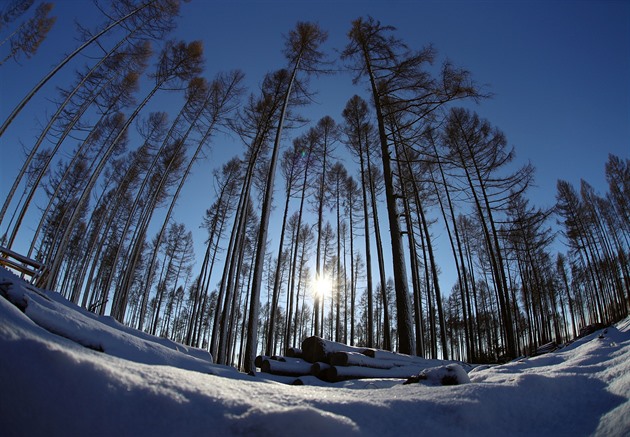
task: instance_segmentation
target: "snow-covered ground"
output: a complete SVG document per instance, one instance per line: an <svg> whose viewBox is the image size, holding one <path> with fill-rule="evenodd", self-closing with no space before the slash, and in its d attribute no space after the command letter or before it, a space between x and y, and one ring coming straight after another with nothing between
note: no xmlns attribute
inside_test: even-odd
<svg viewBox="0 0 630 437"><path fill-rule="evenodd" d="M428 383L402 385L403 380L361 380L322 386L290 386L263 378L244 375L231 368L213 364L207 353L129 329L106 317L98 317L67 302L58 294L34 288L0 267L0 431L1 436L77 435L136 436L256 435L265 436L298 435L386 435L581 436L630 436L630 319L579 340L556 352L492 367L480 366L469 372L470 384L439 386Z"/></svg>

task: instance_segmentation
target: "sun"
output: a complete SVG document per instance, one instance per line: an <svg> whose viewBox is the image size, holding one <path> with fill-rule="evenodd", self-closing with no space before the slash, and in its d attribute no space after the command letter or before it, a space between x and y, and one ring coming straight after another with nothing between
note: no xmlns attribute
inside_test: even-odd
<svg viewBox="0 0 630 437"><path fill-rule="evenodd" d="M331 292L332 288L332 283L330 279L325 276L320 277L316 277L314 281L314 288L315 296L322 299Z"/></svg>

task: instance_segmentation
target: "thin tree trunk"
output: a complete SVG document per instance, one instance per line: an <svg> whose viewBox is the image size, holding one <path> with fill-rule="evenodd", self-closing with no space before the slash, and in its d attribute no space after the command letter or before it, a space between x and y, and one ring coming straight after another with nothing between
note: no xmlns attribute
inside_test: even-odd
<svg viewBox="0 0 630 437"><path fill-rule="evenodd" d="M300 232L302 224L302 220L308 179L308 171L309 169L314 145L311 143L306 156L306 164L304 170L304 177L302 183L302 191L296 227L296 245L293 254L291 278L289 289L290 296L292 297L295 289L296 268L298 256L298 251L300 239ZM291 323L289 311L287 317L286 338L288 339L291 335ZM298 308L296 303L296 322L297 318ZM295 333L292 338L295 342ZM288 308L292 311L291 304ZM298 275L298 281L302 278ZM300 267L300 273L301 271L301 265Z"/></svg>
<svg viewBox="0 0 630 437"><path fill-rule="evenodd" d="M386 279L382 244L378 214L374 183L371 171L368 170L368 177L371 196L371 202L373 215L377 254L379 270L379 275L381 286L381 298L383 303L384 317L383 325L384 331L384 336L382 348L386 350L392 350L391 341L389 307L389 303L387 298L386 285ZM370 157L370 153L368 148L366 155L368 169L371 169Z"/></svg>
<svg viewBox="0 0 630 437"><path fill-rule="evenodd" d="M296 77L300 62L300 58L298 56L288 84L276 131L272 155L266 183L266 189L262 207L261 218L257 243L250 303L247 339L244 361L244 368L246 372L251 372L255 373L256 368L254 363L258 341L258 322L260 306L260 291L262 283L262 273L264 265L264 258L266 250L266 243L269 219L273 194L273 189L277 159L284 120L288 106L293 84Z"/></svg>
<svg viewBox="0 0 630 437"><path fill-rule="evenodd" d="M367 287L367 324L366 328L367 332L367 338L366 347L374 347L373 330L374 325L373 290L373 284L371 268L370 232L367 193L367 182L365 176L366 169L363 160L363 152L361 149L360 156L360 164L361 180L363 200L364 225L366 265Z"/></svg>
<svg viewBox="0 0 630 437"><path fill-rule="evenodd" d="M397 328L399 340L399 352L412 355L415 351L415 344L410 307L405 258L401 235L400 224L398 220L398 209L396 203L396 196L394 192L393 177L387 137L385 130L384 120L379 93L367 48L363 46L363 52L376 112L381 150L388 214L390 229L390 238L392 246L392 261L396 294L397 314Z"/></svg>
<svg viewBox="0 0 630 437"><path fill-rule="evenodd" d="M101 159L96 169L92 174L87 186L84 190L76 208L70 219L67 227L61 240L60 247L50 269L50 273L46 287L50 289L54 288L54 284L63 258L63 254L68 243L68 238L74 227L81 207L86 201L101 172L114 150L114 148L126 132L131 123L157 91L163 83L158 83L151 91L134 111L120 130L119 133L113 141L103 157Z"/></svg>
<svg viewBox="0 0 630 437"><path fill-rule="evenodd" d="M275 330L276 318L276 314L279 297L280 285L280 275L283 253L284 238L288 213L289 204L290 200L291 186L289 181L285 203L279 240L277 264L274 277L272 300L271 304L266 347L266 351L265 354L269 356L274 355L272 352L274 343L273 340Z"/></svg>

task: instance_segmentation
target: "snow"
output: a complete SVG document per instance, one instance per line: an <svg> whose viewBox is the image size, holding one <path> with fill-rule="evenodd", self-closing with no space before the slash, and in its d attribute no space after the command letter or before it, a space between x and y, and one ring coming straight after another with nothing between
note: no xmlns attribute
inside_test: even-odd
<svg viewBox="0 0 630 437"><path fill-rule="evenodd" d="M83 346L131 361L149 364L171 365L189 370L212 373L215 368L210 355L207 351L192 348L124 326L111 317L100 317L72 304L57 293L38 289L30 285L26 287L13 287L8 290L8 299L20 307L25 307L25 314L38 325L51 332L70 339Z"/></svg>
<svg viewBox="0 0 630 437"><path fill-rule="evenodd" d="M445 366L426 370L427 379L416 384L403 385L403 380L364 379L329 384L304 376L305 386L293 386L281 383L283 377L249 376L227 367L213 364L206 352L179 345L126 328L110 318L96 316L78 308L55 293L34 288L2 268L0 273L0 436L71 435L293 435L304 436L324 434L382 436L391 435L536 436L630 436L630 319L592 334L554 352L532 358L524 358L499 366L478 366L467 373L460 365L452 371L471 383L443 386L435 383L444 373Z"/></svg>

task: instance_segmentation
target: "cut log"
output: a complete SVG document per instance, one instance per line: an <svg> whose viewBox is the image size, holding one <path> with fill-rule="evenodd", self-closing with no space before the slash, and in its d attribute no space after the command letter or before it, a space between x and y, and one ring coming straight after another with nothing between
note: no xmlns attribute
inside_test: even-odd
<svg viewBox="0 0 630 437"><path fill-rule="evenodd" d="M375 350L369 349L364 352L364 354L377 360L390 362L399 367L404 366L421 366L421 368L426 368L444 365L446 361L435 359L427 359L422 357L414 356L381 350Z"/></svg>
<svg viewBox="0 0 630 437"><path fill-rule="evenodd" d="M276 361L278 360L267 359L262 362L261 371L266 373L270 373L275 375L296 376L309 375L311 370L311 364L301 359L290 358L285 361Z"/></svg>
<svg viewBox="0 0 630 437"><path fill-rule="evenodd" d="M286 361L286 358L282 356L276 356L278 355L270 356L260 355L255 358L255 362L254 363L256 367L261 368L262 368L262 363L266 360L282 361Z"/></svg>
<svg viewBox="0 0 630 437"><path fill-rule="evenodd" d="M262 365L263 361L269 359L269 357L268 356L260 355L255 358L255 363L254 363L257 368L262 368Z"/></svg>
<svg viewBox="0 0 630 437"><path fill-rule="evenodd" d="M330 367L330 365L326 363L320 362L316 362L311 365L311 374L316 376L320 374L323 371Z"/></svg>
<svg viewBox="0 0 630 437"><path fill-rule="evenodd" d="M333 352L330 356L330 364L336 366L355 366L368 367L382 369L389 369L398 365L395 361L372 358L362 353L352 352Z"/></svg>
<svg viewBox="0 0 630 437"><path fill-rule="evenodd" d="M427 360L421 357L408 355L390 351L370 349L366 349L363 353L367 356L377 359L382 360L386 360L399 362L410 363L423 362Z"/></svg>
<svg viewBox="0 0 630 437"><path fill-rule="evenodd" d="M332 366L320 373L319 378L328 382L337 382L351 379L374 378L390 378L405 379L417 374L425 367L416 365L410 365L412 366L394 367L390 369L379 369L367 367L353 366Z"/></svg>
<svg viewBox="0 0 630 437"><path fill-rule="evenodd" d="M365 348L350 346L335 342L322 339L322 338L314 336L305 339L302 343L303 358L311 363L320 362L324 362L329 363L329 356L334 352L343 352L341 351L362 353L367 349Z"/></svg>
<svg viewBox="0 0 630 437"><path fill-rule="evenodd" d="M303 358L303 354L302 349L294 347L288 347L286 350L286 354L285 352L286 357L297 358Z"/></svg>

